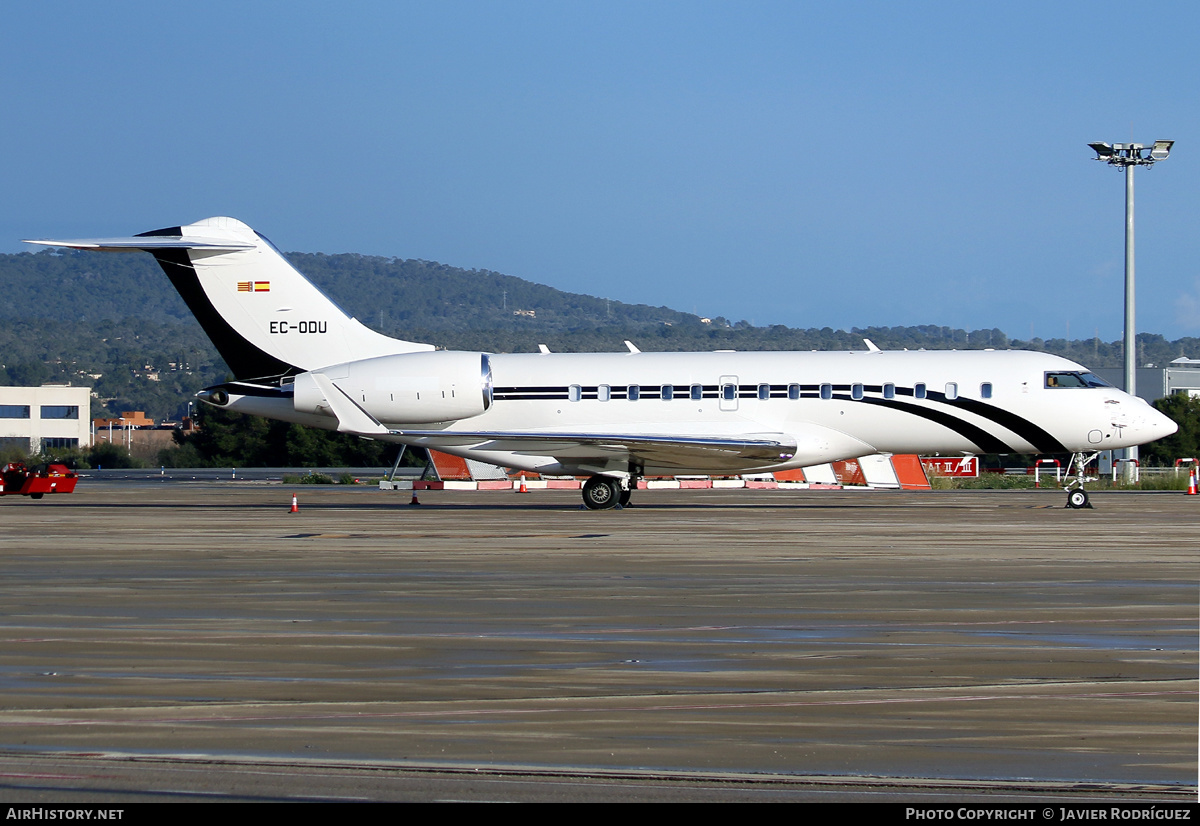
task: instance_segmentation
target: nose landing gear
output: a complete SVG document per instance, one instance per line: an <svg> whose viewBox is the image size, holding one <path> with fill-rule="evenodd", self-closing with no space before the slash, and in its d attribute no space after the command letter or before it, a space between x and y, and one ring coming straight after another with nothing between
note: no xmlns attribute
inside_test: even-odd
<svg viewBox="0 0 1200 826"><path fill-rule="evenodd" d="M1087 466L1099 456L1099 452L1095 452L1089 455L1082 453L1073 454L1067 468L1066 475L1067 483L1064 488L1068 495L1065 507L1072 509L1092 509L1088 495L1084 488Z"/></svg>

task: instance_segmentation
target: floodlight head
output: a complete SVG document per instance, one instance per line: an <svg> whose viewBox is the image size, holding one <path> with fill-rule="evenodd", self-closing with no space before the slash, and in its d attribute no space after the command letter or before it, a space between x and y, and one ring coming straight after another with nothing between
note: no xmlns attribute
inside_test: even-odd
<svg viewBox="0 0 1200 826"><path fill-rule="evenodd" d="M1114 151L1112 146L1106 143L1100 142L1088 144L1096 153L1099 158L1104 158L1111 157Z"/></svg>
<svg viewBox="0 0 1200 826"><path fill-rule="evenodd" d="M1155 161L1163 160L1167 158L1174 144L1174 140L1156 140L1149 156Z"/></svg>

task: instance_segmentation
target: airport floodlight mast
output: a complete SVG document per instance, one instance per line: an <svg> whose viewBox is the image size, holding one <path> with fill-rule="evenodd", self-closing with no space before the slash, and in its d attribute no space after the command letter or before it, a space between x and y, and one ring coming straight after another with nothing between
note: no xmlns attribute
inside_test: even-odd
<svg viewBox="0 0 1200 826"><path fill-rule="evenodd" d="M1141 165L1149 166L1168 157L1174 144L1174 140L1156 140L1151 148L1137 143L1113 144L1098 142L1088 144L1096 153L1096 160L1125 169L1126 196L1125 203L1125 306L1124 329L1124 390L1131 395L1136 395L1135 275L1134 252L1134 167ZM1138 447L1126 448L1126 479L1136 479L1137 469Z"/></svg>

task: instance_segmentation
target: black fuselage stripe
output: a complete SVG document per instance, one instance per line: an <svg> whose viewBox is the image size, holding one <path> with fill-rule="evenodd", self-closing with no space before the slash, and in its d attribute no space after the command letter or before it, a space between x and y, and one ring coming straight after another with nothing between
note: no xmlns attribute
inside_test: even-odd
<svg viewBox="0 0 1200 826"><path fill-rule="evenodd" d="M982 453L1020 453L1004 442L986 431L957 417L946 412L894 400L871 398L864 398L858 402L884 407L911 414L933 422L952 430L975 444ZM856 401L847 396L835 396L836 399L844 401Z"/></svg>
<svg viewBox="0 0 1200 826"><path fill-rule="evenodd" d="M300 372L300 369L261 350L241 335L221 316L205 293L186 249L163 249L152 253L171 282L233 373L235 378L242 379L258 378Z"/></svg>
<svg viewBox="0 0 1200 826"><path fill-rule="evenodd" d="M567 394L555 395L521 394L516 393L511 394L497 394L493 396L494 401L507 401L558 400L568 400Z"/></svg>
<svg viewBox="0 0 1200 826"><path fill-rule="evenodd" d="M961 398L945 399L942 393L929 393L930 398L961 409L990 420L1018 435L1026 441L1035 446L1040 453L1066 453L1070 452L1059 440L1038 425L1007 410L972 399Z"/></svg>

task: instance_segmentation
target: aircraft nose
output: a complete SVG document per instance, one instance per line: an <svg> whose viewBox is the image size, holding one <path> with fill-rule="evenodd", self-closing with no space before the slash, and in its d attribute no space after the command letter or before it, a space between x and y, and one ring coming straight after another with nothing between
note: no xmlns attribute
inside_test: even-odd
<svg viewBox="0 0 1200 826"><path fill-rule="evenodd" d="M1169 436L1178 430L1178 425L1171 419L1141 399L1127 397L1106 403L1113 427L1117 429L1120 447L1144 444Z"/></svg>
<svg viewBox="0 0 1200 826"><path fill-rule="evenodd" d="M1146 420L1146 428L1151 440L1159 439L1172 435L1178 431L1179 425L1173 420L1164 414L1155 409L1151 408Z"/></svg>
<svg viewBox="0 0 1200 826"><path fill-rule="evenodd" d="M1130 416L1131 434L1136 440L1136 444L1143 444L1169 436L1178 431L1178 424L1170 418L1146 403L1143 408L1135 412Z"/></svg>

